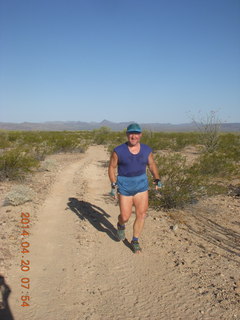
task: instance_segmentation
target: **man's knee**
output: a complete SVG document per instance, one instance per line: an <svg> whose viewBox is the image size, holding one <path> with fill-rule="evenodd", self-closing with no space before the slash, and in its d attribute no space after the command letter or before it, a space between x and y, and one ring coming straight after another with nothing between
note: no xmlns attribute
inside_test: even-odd
<svg viewBox="0 0 240 320"><path fill-rule="evenodd" d="M140 219L145 219L147 215L146 212L147 211L138 211L140 212L136 212L136 217Z"/></svg>
<svg viewBox="0 0 240 320"><path fill-rule="evenodd" d="M122 223L127 223L129 219L129 215L126 215L121 213L118 218L118 220Z"/></svg>

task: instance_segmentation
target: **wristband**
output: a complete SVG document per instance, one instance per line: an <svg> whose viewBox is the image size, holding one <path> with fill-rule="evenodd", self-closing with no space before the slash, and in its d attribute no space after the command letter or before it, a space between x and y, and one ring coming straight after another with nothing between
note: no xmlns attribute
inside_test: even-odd
<svg viewBox="0 0 240 320"><path fill-rule="evenodd" d="M113 189L115 189L117 185L114 181L113 183L111 183L112 190Z"/></svg>

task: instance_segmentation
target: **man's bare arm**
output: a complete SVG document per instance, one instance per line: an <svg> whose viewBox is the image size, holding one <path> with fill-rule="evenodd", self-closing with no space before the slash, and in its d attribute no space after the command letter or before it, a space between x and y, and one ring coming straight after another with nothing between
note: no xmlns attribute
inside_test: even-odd
<svg viewBox="0 0 240 320"><path fill-rule="evenodd" d="M150 171L153 176L154 179L160 179L158 169L156 165L155 161L153 157L153 155L154 154L150 153L148 159L148 166Z"/></svg>
<svg viewBox="0 0 240 320"><path fill-rule="evenodd" d="M111 183L116 183L116 170L118 162L118 157L116 153L117 152L113 152L111 156L109 164L108 171L109 178Z"/></svg>

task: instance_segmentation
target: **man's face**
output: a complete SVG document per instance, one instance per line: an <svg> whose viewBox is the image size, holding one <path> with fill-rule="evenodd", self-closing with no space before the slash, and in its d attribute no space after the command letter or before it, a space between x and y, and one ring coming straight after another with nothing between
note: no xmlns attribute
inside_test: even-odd
<svg viewBox="0 0 240 320"><path fill-rule="evenodd" d="M127 133L128 141L128 142L133 146L137 145L140 141L142 134L143 133Z"/></svg>

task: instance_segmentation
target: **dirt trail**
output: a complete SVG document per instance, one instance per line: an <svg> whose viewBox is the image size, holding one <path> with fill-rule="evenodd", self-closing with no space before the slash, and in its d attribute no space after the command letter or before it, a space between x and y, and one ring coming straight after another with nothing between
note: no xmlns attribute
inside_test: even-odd
<svg viewBox="0 0 240 320"><path fill-rule="evenodd" d="M70 164L58 176L38 214L38 220L32 228L29 238L30 253L23 258L29 260L31 269L26 273L30 280L30 307L20 307L22 294L26 295L26 289L21 288L20 283L23 273L16 266L22 258L17 257L9 276L12 291L9 302L15 320L128 320L211 319L240 319L236 306L232 302L232 308L227 308L214 300L213 292L209 289L202 294L208 283L204 280L203 264L197 261L200 255L210 263L209 279L215 275L216 269L215 260L203 252L202 248L193 246L183 229L178 235L171 230L169 221L163 213L149 213L142 238L143 253L135 256L130 249L128 241L117 242L115 226L118 214L118 205L108 197L109 187L106 164L108 160L108 154L102 146L91 146L81 160ZM133 216L127 226L127 239L131 241ZM228 271L234 280L236 271L234 271L240 261L235 261ZM228 265L226 261L222 268Z"/></svg>

